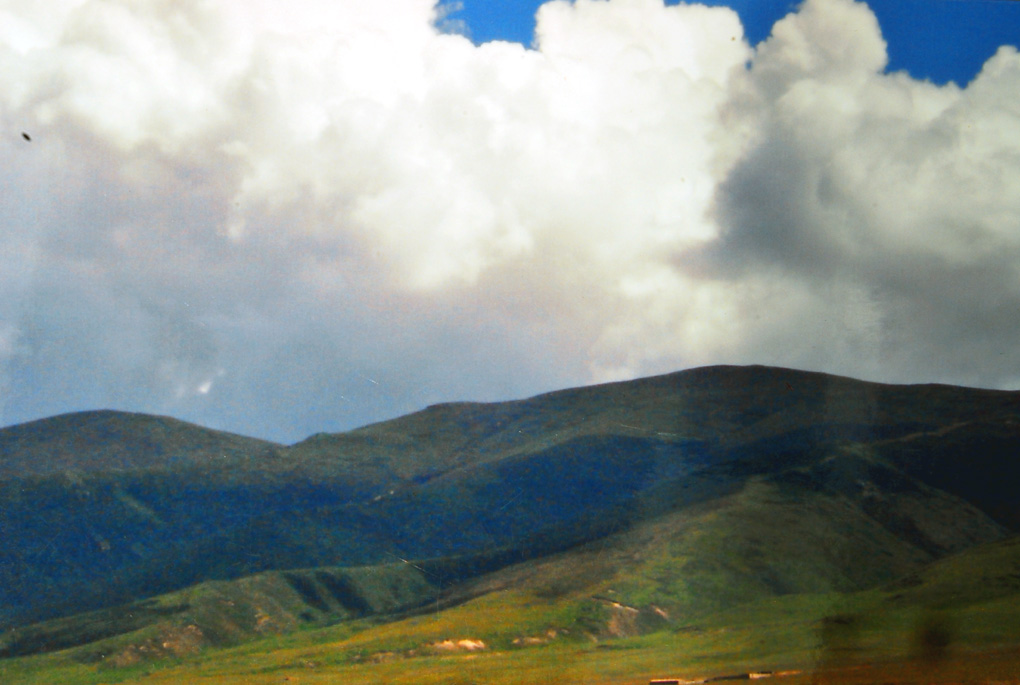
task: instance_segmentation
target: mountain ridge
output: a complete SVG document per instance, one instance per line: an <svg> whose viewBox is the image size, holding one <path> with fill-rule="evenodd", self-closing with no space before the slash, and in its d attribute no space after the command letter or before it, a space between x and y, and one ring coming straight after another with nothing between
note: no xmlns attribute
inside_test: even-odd
<svg viewBox="0 0 1020 685"><path fill-rule="evenodd" d="M120 470L159 467L172 467L183 462L209 460L227 455L233 456L280 446L272 442L207 428L171 417L112 410L90 410L59 415L18 424L0 429L0 478L54 474L66 471L83 471ZM103 460L94 459L101 449Z"/></svg>
<svg viewBox="0 0 1020 685"><path fill-rule="evenodd" d="M1020 511L1010 496L1020 482L1015 456L1020 446L1020 393L931 384L887 385L813 372L753 366L705 367L650 378L577 388L502 403L446 403L340 434L318 434L288 447L219 432L165 418L112 412L69 415L0 430L0 529L7 544L0 551L0 629L19 630L40 619L63 621L74 643L75 615L126 606L209 581L236 583L255 574L366 567L400 561L426 572L451 599L477 579L603 543L630 550L618 538L657 524L670 532L659 547L632 548L616 598L637 610L646 629L670 625L656 614L716 610L769 595L857 591L1020 531ZM590 603L604 580L595 580L591 590L565 589L582 613L604 614ZM39 459L52 444L55 460L9 476L17 464ZM856 577L840 569L848 557L868 560ZM839 540L842 557L818 551L826 539ZM996 479L990 486L968 470L974 463ZM106 628L121 636L132 624L115 622ZM93 427L82 436L74 432L83 422ZM826 576L849 580L826 586Z"/></svg>

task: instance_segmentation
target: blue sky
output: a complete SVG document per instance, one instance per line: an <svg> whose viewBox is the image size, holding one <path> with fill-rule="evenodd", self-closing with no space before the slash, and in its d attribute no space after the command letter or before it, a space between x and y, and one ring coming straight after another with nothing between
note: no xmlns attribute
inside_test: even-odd
<svg viewBox="0 0 1020 685"><path fill-rule="evenodd" d="M940 84L951 80L963 85L967 84L1000 45L1017 43L1020 38L1020 2L1013 0L871 0L868 4L876 14L888 45L890 71L905 70L915 78L928 79ZM507 40L530 45L533 36L535 12L542 3L538 0L462 0L463 8L449 17L464 20L474 41ZM708 0L702 4L713 6L728 6L738 11L752 45L767 37L774 23L796 7L798 3L790 0Z"/></svg>

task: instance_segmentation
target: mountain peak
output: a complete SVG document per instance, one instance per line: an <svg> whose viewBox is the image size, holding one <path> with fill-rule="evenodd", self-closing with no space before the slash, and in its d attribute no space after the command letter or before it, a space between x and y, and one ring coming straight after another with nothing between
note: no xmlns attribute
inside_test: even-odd
<svg viewBox="0 0 1020 685"><path fill-rule="evenodd" d="M0 429L0 477L18 477L51 474L66 471L103 471L170 466L225 455L264 449L273 443L214 430L168 417L103 409L70 413L37 420Z"/></svg>

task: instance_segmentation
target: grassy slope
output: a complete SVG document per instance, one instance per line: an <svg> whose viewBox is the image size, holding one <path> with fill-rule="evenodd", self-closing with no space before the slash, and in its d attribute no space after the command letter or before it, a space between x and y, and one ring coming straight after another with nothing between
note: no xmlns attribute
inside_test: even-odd
<svg viewBox="0 0 1020 685"><path fill-rule="evenodd" d="M673 509L737 492L746 479L798 466L804 485L840 494L843 505L865 513L850 526L870 519L926 559L983 539L985 522L973 511L949 507L974 526L961 531L937 516L939 496L914 488L885 495L889 483L876 481L867 469L817 467L845 442L865 443L862 459L893 461L896 454L879 446L933 441L957 427L981 420L1004 433L1001 452L1020 439L1004 428L1017 413L1017 394L936 386L894 387L781 369L716 367L626 383L563 391L513 403L445 405L339 436L317 436L290 449L193 462L188 465L123 472L67 473L2 484L0 519L10 559L0 559L4 586L29 606L62 597L80 598L98 586L91 606L103 606L210 578L230 578L268 568L380 561L390 554L411 558L477 552L491 553L497 562L565 548ZM716 584L739 600L760 589L824 587L822 569L796 564L770 579L756 555L777 547L764 529L755 540L712 538L730 561L705 568L703 584L743 568L755 570L744 582ZM634 601L658 601L705 592L634 579ZM705 564L706 549L672 551L662 563ZM972 451L962 454L942 452L940 476L947 480ZM902 570L906 553L885 550L891 570ZM755 523L760 518L731 514L720 519L728 525ZM802 528L805 539L822 540L828 533ZM712 472L699 480L688 475L703 466ZM37 580L69 570L70 574L42 584ZM1002 499L978 502L986 512ZM789 541L787 560L801 552ZM916 467L910 472L922 480L930 476Z"/></svg>
<svg viewBox="0 0 1020 685"><path fill-rule="evenodd" d="M981 419L955 422L939 430L917 433L877 443L873 448L874 453L905 472L933 486L981 504L983 510L1004 525L1014 530L1020 530L1020 507L1016 506L1016 488L1020 480L1020 461L1017 450L1020 439L1020 421L1007 417L1001 420ZM960 463L966 463L968 467L961 470Z"/></svg>
<svg viewBox="0 0 1020 685"><path fill-rule="evenodd" d="M421 570L406 564L359 568L325 568L263 573L233 581L212 581L143 601L59 619L55 619L12 630L0 636L0 656L8 657L69 648L74 660L88 664L106 660L119 666L193 653L211 646L224 646L307 627L414 608L436 596L437 590Z"/></svg>
<svg viewBox="0 0 1020 685"><path fill-rule="evenodd" d="M516 651L515 640L544 645L535 669L545 677L565 653L585 664L602 659L592 645L651 632L658 636L623 644L654 664L669 650L703 650L702 661L718 646L708 636L728 633L727 621L747 632L755 621L731 617L782 605L795 625L775 627L769 640L777 646L760 649L744 644L716 654L721 669L725 653L732 653L731 667L745 658L772 659L803 647L814 622L836 607L877 601L878 595L846 595L911 571L919 572L932 556L879 525L849 498L824 494L765 479L755 479L740 493L663 516L622 533L561 554L512 566L447 590L430 608L446 610L380 625L362 621L281 638L279 642L240 650L240 661L225 656L200 668L261 682L255 675L312 663L308 668L340 669L344 679L380 677L381 662L400 662L405 669L428 668L436 661L453 664L429 645L451 639L481 639L492 649ZM145 663L171 656L186 658L200 647L260 636L258 613L270 631L352 616L339 607L301 619L308 606L282 574L272 573L233 583L207 584L160 600L159 607L190 607L141 631L46 658L18 660L8 676L26 677L34 666L52 668L57 664L111 680L129 676ZM999 557L975 556L991 576L1008 578L1010 559L1020 560L1017 548L1007 548ZM886 610L901 613L921 601L897 588L900 604ZM433 578L404 563L395 569L420 583ZM944 585L951 574L936 566L924 576ZM258 654L286 644L298 645L297 651L263 657ZM313 635L335 644L327 648L303 642L299 635ZM994 598L1004 593L977 595L967 588L954 590L959 597ZM226 596L239 606L224 619L222 603ZM225 621L234 627L229 639L216 639ZM376 588L392 586L365 570ZM435 589L425 584L416 590L424 597ZM414 603L414 592L402 596L404 604ZM264 610L269 604L284 607L271 614ZM401 603L391 600L382 610L398 608ZM167 640L177 648L158 649ZM901 621L892 628L906 631ZM981 588L993 587L986 578Z"/></svg>
<svg viewBox="0 0 1020 685"><path fill-rule="evenodd" d="M309 516L318 508L359 496L358 489L349 485L282 476L269 468L232 471L219 475L202 465L188 468L83 474L66 474L0 481L0 532L5 540L0 552L0 623L37 612L60 614L118 604L137 598L143 588L150 596L208 579L236 577L273 567L281 553L266 525L275 516L303 511Z"/></svg>
<svg viewBox="0 0 1020 685"><path fill-rule="evenodd" d="M386 464L387 471L405 478L427 479L460 466L498 459L509 455L541 450L582 436L613 435L655 437L670 441L698 441L723 450L811 426L860 428L860 434L876 440L885 432L904 435L983 417L992 420L1020 413L1020 394L935 385L917 386L891 386L818 373L756 366L742 367L717 366L701 368L649 378L559 391L524 400L488 404L464 403L437 405L423 411L342 434L320 434L292 448L307 461L327 462L340 452L361 463Z"/></svg>
<svg viewBox="0 0 1020 685"><path fill-rule="evenodd" d="M714 610L762 596L793 593L859 590L917 569L939 555L1000 537L1004 531L966 503L900 476L902 482L894 483L888 468L851 455L833 457L777 475L729 474L742 464L725 464L707 469L726 473L738 487L734 494L704 500L692 506L680 495L670 508L665 500L676 495L675 483L690 484L687 479L666 483L656 497L642 503L649 509L621 533L593 545L599 556L576 550L557 556L568 572L554 572L555 564L524 565L512 570L541 568L543 577L569 579L561 589L545 580L532 582L533 590L552 596L574 592L577 579L591 578L603 587L583 589L639 609L636 622L650 627L662 622L662 618ZM436 585L446 586L531 554L512 550L471 557L439 557L416 562ZM469 494L476 485L460 487L461 503L444 494L438 505L420 497L414 501L424 528L437 527L437 536L443 533L443 522L463 525L479 497ZM565 490L560 481L590 478L576 453L562 476L538 479L558 486L546 495L545 507ZM532 534L543 503L527 501L535 495L509 492L511 504L526 517L521 522ZM313 537L314 542L335 550L337 543L328 537L353 533L340 527ZM59 622L70 635L91 636L93 629L88 621L76 628L74 618ZM110 635L136 629L130 620L118 628L115 621L106 621ZM430 531L409 531L401 545L407 548ZM616 465L606 475L616 488L623 489ZM511 472L496 479L502 486L515 482ZM23 643L40 649L46 641L39 638ZM425 485L426 490L442 486L442 478ZM508 582L497 572L487 582ZM492 531L483 526L479 529L493 540ZM652 523L641 523L643 516L651 516ZM198 622L198 628L208 633L208 626ZM590 483L581 490L595 492Z"/></svg>
<svg viewBox="0 0 1020 685"><path fill-rule="evenodd" d="M5 542L0 548L0 624L46 614L46 607L66 605L71 612L124 600L131 592L126 588L103 586L101 579L125 575L160 575L167 565L156 558L171 553L188 534L201 536L223 521L214 511L182 519L162 504L178 500L194 484L203 484L211 495L232 488L236 491L268 479L245 479L242 474L264 472L280 445L200 427L170 418L106 411L71 414L0 429L0 534ZM152 588L157 592L172 587L155 581ZM261 491L257 486L247 498L257 497ZM152 572L137 569L148 564Z"/></svg>
<svg viewBox="0 0 1020 685"><path fill-rule="evenodd" d="M170 662L115 669L99 664L77 664L63 654L0 662L0 673L6 682L143 682L275 683L287 678L295 682L394 683L636 683L663 676L707 677L764 669L801 671L782 682L982 682L1014 675L1020 651L1020 591L1014 581L1020 569L1020 546L1015 539L979 547L929 566L922 572L881 589L852 593L814 593L776 596L686 618L645 635L614 638L604 631L614 621L611 606L579 593L557 594L506 585L441 612L380 624L361 621L280 636L226 650L216 650ZM444 651L432 645L466 638L483 640L488 648L480 652Z"/></svg>
<svg viewBox="0 0 1020 685"><path fill-rule="evenodd" d="M0 429L0 478L6 478L61 473L67 471L80 473L158 467L163 468L218 460L249 459L279 446L269 442L209 429L170 418L111 411L92 411L58 416Z"/></svg>

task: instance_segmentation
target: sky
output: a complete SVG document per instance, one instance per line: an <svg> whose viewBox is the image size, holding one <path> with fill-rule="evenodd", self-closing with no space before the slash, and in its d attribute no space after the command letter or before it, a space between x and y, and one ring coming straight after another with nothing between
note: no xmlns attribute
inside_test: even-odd
<svg viewBox="0 0 1020 685"><path fill-rule="evenodd" d="M53 0L0 1L0 426L70 411L105 408L169 415L216 428L290 443L316 432L345 430L449 400L492 401L718 363L783 365L888 382L941 382L1020 389L1020 3L1007 0L806 0L799 5L777 0L666 6L659 0L494 1L436 5L432 0Z"/></svg>
<svg viewBox="0 0 1020 685"><path fill-rule="evenodd" d="M943 84L950 80L965 86L1000 45L1016 45L1020 28L1020 8L1015 0L872 0L869 5L879 21L883 36L887 43L887 71L906 71L915 78ZM543 0L464 0L447 4L443 19L450 24L461 22L455 29L478 43L494 40L508 40L531 46L534 39L534 15ZM744 35L750 44L756 45L768 37L774 24L799 6L797 0L708 0L700 4L732 8L737 12L744 28ZM668 0L665 5L677 5L679 0Z"/></svg>

